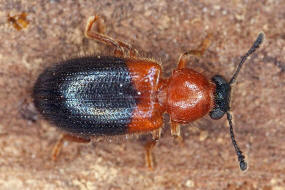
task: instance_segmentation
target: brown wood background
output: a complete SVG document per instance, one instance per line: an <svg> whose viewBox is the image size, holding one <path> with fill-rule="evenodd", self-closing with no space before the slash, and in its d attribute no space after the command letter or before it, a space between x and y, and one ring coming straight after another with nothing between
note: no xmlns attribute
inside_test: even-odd
<svg viewBox="0 0 285 190"><path fill-rule="evenodd" d="M105 189L109 190L148 189L246 189L285 190L285 184L285 65L285 2L274 0L250 1L234 0L230 1L218 0L189 1L183 0L153 0L149 1L139 0L74 1L46 0L35 1L19 0L0 0L0 189ZM35 80L41 71L59 60L86 54L106 54L113 51L103 45L85 38L83 33L87 18L95 13L102 16L105 20L108 35L130 43L140 50L141 55L161 61L165 77L169 77L181 52L197 47L208 33L212 33L214 37L212 44L201 59L193 61L188 65L210 77L218 73L229 79L242 55L248 50L260 31L265 32L266 40L261 49L249 59L240 75L233 93L232 110L234 114L236 135L239 145L244 152L250 168L245 172L240 171L230 139L225 118L218 121L211 120L208 116L197 122L183 126L185 143L183 147L174 144L170 134L167 116L161 141L154 151L156 162L155 171L149 171L144 166L144 157L143 140L121 140L114 142L94 142L88 145L66 143L57 163L49 161L51 150L59 135L59 131L41 119L33 123L27 118L38 117L31 112L31 91ZM27 19L30 23L26 29L17 32L7 21L7 14L14 15L25 11L28 15Z"/></svg>

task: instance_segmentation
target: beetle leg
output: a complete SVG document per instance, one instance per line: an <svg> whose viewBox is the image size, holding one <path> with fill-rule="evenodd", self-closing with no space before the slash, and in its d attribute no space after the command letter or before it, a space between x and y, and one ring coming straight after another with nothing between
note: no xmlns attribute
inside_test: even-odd
<svg viewBox="0 0 285 190"><path fill-rule="evenodd" d="M76 136L73 136L69 134L63 134L58 140L54 147L52 151L52 160L55 161L61 150L62 146L65 140L66 141L82 143L89 143L90 141L90 139L89 138L85 138Z"/></svg>
<svg viewBox="0 0 285 190"><path fill-rule="evenodd" d="M120 46L125 48L129 50L129 56L133 58L137 57L138 55L138 51L135 49L129 44L125 42L119 41L118 39L117 43L118 42Z"/></svg>
<svg viewBox="0 0 285 190"><path fill-rule="evenodd" d="M171 121L171 134L174 138L175 142L180 143L178 144L183 145L183 137L181 135L180 125L178 123Z"/></svg>
<svg viewBox="0 0 285 190"><path fill-rule="evenodd" d="M146 143L145 145L146 155L145 154L146 163L147 167L152 170L153 169L154 161L153 157L152 150L157 143L160 137L161 133L161 128L158 129L154 131L153 130L152 136L152 140Z"/></svg>
<svg viewBox="0 0 285 190"><path fill-rule="evenodd" d="M116 48L114 53L118 56L124 56L124 50L122 46L116 41L110 37L106 35L104 35L105 28L104 25L99 16L95 15L96 16L92 16L88 19L85 31L85 36L88 38L96 40L106 44L114 46ZM91 30L93 25L96 21L98 25L97 26L98 32L95 32Z"/></svg>
<svg viewBox="0 0 285 190"><path fill-rule="evenodd" d="M199 45L198 49L192 50L187 51L180 55L180 57L178 63L178 69L181 69L186 67L186 64L189 57L192 56L201 57L204 53L206 49L210 46L213 35L212 34L208 34L201 44Z"/></svg>
<svg viewBox="0 0 285 190"><path fill-rule="evenodd" d="M89 17L86 27L85 32L85 36L92 39L99 41L108 45L110 45L115 46L116 50L115 48L114 54L118 56L124 56L125 54L124 48L128 50L130 55L130 57L135 57L138 55L138 51L136 49L132 48L132 46L127 43L117 40L115 40L110 37L106 35L104 35L105 31L105 27L102 20L99 16L96 15L94 16ZM97 28L98 32L95 32L91 30L93 25L96 21L97 23Z"/></svg>

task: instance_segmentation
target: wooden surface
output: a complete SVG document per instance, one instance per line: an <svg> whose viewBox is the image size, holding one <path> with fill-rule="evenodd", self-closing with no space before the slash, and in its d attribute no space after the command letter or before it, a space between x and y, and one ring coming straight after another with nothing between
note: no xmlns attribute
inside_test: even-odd
<svg viewBox="0 0 285 190"><path fill-rule="evenodd" d="M285 190L285 79L285 32L285 1L245 1L237 0L229 1L215 0L193 1L168 0L136 1L127 0L123 1L110 0L104 1L52 1L0 0L0 189L106 189L110 190L147 189L250 189ZM234 126L238 143L245 154L250 168L245 172L240 171L230 139L225 118L214 122L208 116L197 122L185 125L182 130L185 141L183 147L174 144L169 131L168 117L165 118L166 123L160 143L154 150L156 164L154 172L144 168L144 158L143 139L120 140L115 142L94 142L88 145L71 143L66 143L58 161L54 163L50 159L51 150L59 136L60 132L34 114L31 103L31 90L38 75L45 68L62 59L89 54L106 54L113 50L86 38L83 33L87 18L96 13L105 19L107 34L117 39L131 43L139 50L141 55L161 61L165 77L169 77L176 66L180 53L198 46L208 33L213 35L212 43L200 60L193 60L188 66L210 77L218 73L229 79L243 54L248 50L260 31L265 32L266 40L261 49L246 63L235 86L232 99L232 111L234 115ZM7 14L14 15L26 11L29 24L25 29L19 31L7 22Z"/></svg>

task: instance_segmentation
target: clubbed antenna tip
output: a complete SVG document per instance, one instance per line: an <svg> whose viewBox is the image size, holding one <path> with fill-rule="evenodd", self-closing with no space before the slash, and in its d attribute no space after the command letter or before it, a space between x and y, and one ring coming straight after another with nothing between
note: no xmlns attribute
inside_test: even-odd
<svg viewBox="0 0 285 190"><path fill-rule="evenodd" d="M239 160L240 164L240 168L243 172L244 171L247 169L247 164L244 160L245 157L240 150L236 142L233 129L232 121L232 117L230 113L228 111L227 113L227 119L229 123L230 130L230 134L232 142Z"/></svg>
<svg viewBox="0 0 285 190"><path fill-rule="evenodd" d="M249 56L253 53L259 48L262 43L264 39L264 33L260 33L257 38L253 45L252 46L244 56L242 56L241 60L234 74L229 83L231 86L234 83L241 69L243 64Z"/></svg>

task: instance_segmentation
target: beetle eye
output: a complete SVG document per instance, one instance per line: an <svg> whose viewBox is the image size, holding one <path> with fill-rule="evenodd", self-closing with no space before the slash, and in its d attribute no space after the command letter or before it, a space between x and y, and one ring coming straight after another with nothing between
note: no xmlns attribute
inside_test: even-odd
<svg viewBox="0 0 285 190"><path fill-rule="evenodd" d="M225 113L225 112L220 109L215 109L209 113L210 117L215 120L217 120L221 118L222 118Z"/></svg>

